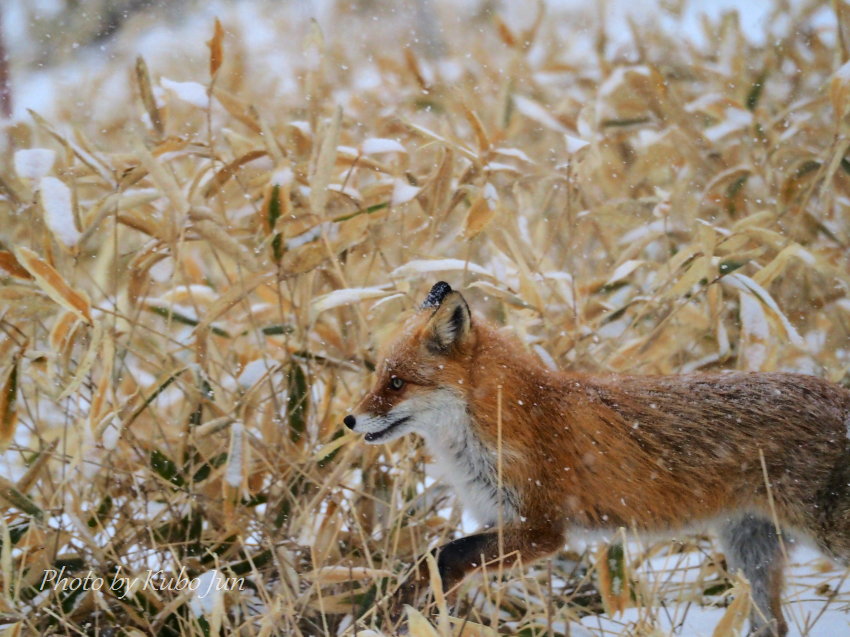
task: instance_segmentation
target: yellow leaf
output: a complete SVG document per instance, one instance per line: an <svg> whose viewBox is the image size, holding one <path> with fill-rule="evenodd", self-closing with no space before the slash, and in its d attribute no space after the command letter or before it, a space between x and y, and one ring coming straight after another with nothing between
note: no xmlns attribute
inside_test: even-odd
<svg viewBox="0 0 850 637"><path fill-rule="evenodd" d="M408 628L410 637L441 637L435 629L421 613L413 607L408 605L406 609L408 617Z"/></svg>
<svg viewBox="0 0 850 637"><path fill-rule="evenodd" d="M389 577L393 575L392 571L381 569L377 569L359 566L329 566L316 569L303 575L305 579L323 584L327 584L360 580L365 579L373 579Z"/></svg>
<svg viewBox="0 0 850 637"><path fill-rule="evenodd" d="M464 226L464 238L469 239L480 233L492 220L495 215L495 208L483 195L479 195L473 202L467 214Z"/></svg>
<svg viewBox="0 0 850 637"><path fill-rule="evenodd" d="M164 127L159 110L156 104L152 89L148 70L143 57L139 56L136 60L136 78L139 89L142 102L147 112L149 118L155 130L160 137L164 134Z"/></svg>
<svg viewBox="0 0 850 637"><path fill-rule="evenodd" d="M693 286L703 279L708 278L710 261L707 257L701 256L694 259L687 271L674 283L668 291L665 296L669 298L677 298L689 292Z"/></svg>
<svg viewBox="0 0 850 637"><path fill-rule="evenodd" d="M221 65L223 58L223 47L222 43L224 35L224 31L218 18L216 18L214 28L214 34L210 41L207 42L207 45L210 49L210 75L214 76Z"/></svg>
<svg viewBox="0 0 850 637"><path fill-rule="evenodd" d="M736 582L733 587L729 592L734 598L732 602L727 608L723 616L716 626L712 634L715 637L739 637L743 623L749 613L750 605L750 584L739 575L736 578Z"/></svg>
<svg viewBox="0 0 850 637"><path fill-rule="evenodd" d="M267 155L266 150L253 150L232 161L219 170L211 180L204 191L204 197L209 198L218 192L226 183L230 178L238 172L239 168L245 164Z"/></svg>
<svg viewBox="0 0 850 637"><path fill-rule="evenodd" d="M15 253L18 260L33 276L39 286L47 293L50 298L63 307L73 312L88 323L92 324L90 302L84 292L75 290L69 286L56 270L31 250L23 246L16 249Z"/></svg>
<svg viewBox="0 0 850 637"><path fill-rule="evenodd" d="M26 279L32 279L32 277L18 262L14 255L10 252L4 250L0 250L0 269L17 278Z"/></svg>
<svg viewBox="0 0 850 637"><path fill-rule="evenodd" d="M18 420L17 413L17 382L19 353L0 379L0 451L5 451L13 438Z"/></svg>

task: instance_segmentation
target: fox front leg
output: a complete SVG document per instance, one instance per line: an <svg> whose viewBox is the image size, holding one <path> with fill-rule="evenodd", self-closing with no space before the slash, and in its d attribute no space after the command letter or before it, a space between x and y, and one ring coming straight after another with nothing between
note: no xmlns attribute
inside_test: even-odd
<svg viewBox="0 0 850 637"><path fill-rule="evenodd" d="M434 551L443 590L448 594L471 572L485 565L489 570L500 565L508 567L519 561L524 565L552 554L561 548L565 541L563 529L558 527L509 526L504 528L500 534L498 530L487 531L453 540ZM428 589L429 576L427 564L423 559L411 576L396 592L391 603L391 616L394 621L399 618L405 604L415 604L421 593Z"/></svg>

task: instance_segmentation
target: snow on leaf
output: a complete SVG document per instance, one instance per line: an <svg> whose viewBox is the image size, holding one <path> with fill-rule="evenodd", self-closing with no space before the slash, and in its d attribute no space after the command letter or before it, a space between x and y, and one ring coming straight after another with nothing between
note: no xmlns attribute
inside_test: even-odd
<svg viewBox="0 0 850 637"><path fill-rule="evenodd" d="M28 248L21 246L15 250L15 255L19 263L33 275L37 283L48 295L55 302L69 310L88 323L92 325L91 304L85 292L71 288L64 279L53 267L43 260L34 252Z"/></svg>
<svg viewBox="0 0 850 637"><path fill-rule="evenodd" d="M718 123L704 130L703 134L710 142L716 142L728 134L745 128L752 124L753 120L753 116L751 112L747 110L739 108L727 107L724 112L724 118Z"/></svg>
<svg viewBox="0 0 850 637"><path fill-rule="evenodd" d="M770 328L762 305L754 295L741 290L740 297L741 343L743 366L748 371L761 371L767 359L768 353L767 344L770 338Z"/></svg>
<svg viewBox="0 0 850 637"><path fill-rule="evenodd" d="M725 282L740 290L754 294L759 300L773 312L780 321L789 339L793 345L803 348L804 341L785 315L781 310L776 302L764 288L751 278L738 272L735 272L721 279Z"/></svg>
<svg viewBox="0 0 850 637"><path fill-rule="evenodd" d="M610 285L627 277L646 262L642 260L627 260L618 266L606 282L606 285Z"/></svg>
<svg viewBox="0 0 850 637"><path fill-rule="evenodd" d="M490 162L484 166L484 171L495 172L504 172L519 173L520 171L515 166L501 162Z"/></svg>
<svg viewBox="0 0 850 637"><path fill-rule="evenodd" d="M589 142L586 141L577 137L572 136L568 134L564 135L565 140L567 153L571 155L575 153L581 149L589 145Z"/></svg>
<svg viewBox="0 0 850 637"><path fill-rule="evenodd" d="M313 300L312 305L312 313L316 315L327 310L364 300L383 297L392 294L387 285L381 286L339 289L323 295Z"/></svg>
<svg viewBox="0 0 850 637"><path fill-rule="evenodd" d="M535 163L526 153L519 149L506 147L492 149L494 154L517 159L530 163Z"/></svg>
<svg viewBox="0 0 850 637"><path fill-rule="evenodd" d="M478 274L488 276L493 276L490 272L481 266L469 261L465 261L460 259L447 258L445 259L424 259L411 261L398 267L390 273L390 277L397 278L409 277L418 274L442 271L467 271Z"/></svg>
<svg viewBox="0 0 850 637"><path fill-rule="evenodd" d="M397 206L408 202L414 199L421 189L419 187L413 186L400 179L395 179L393 191L391 198L391 206Z"/></svg>
<svg viewBox="0 0 850 637"><path fill-rule="evenodd" d="M830 82L830 99L836 119L841 120L847 111L848 107L848 99L850 96L850 62L845 62L834 74Z"/></svg>
<svg viewBox="0 0 850 637"><path fill-rule="evenodd" d="M209 104L209 99L206 88L199 83L191 81L185 82L179 82L163 77L160 80L161 86L174 94L179 99L199 108L206 108Z"/></svg>
<svg viewBox="0 0 850 637"><path fill-rule="evenodd" d="M231 438L227 461L227 465L225 473L225 480L227 484L235 488L239 488L242 484L243 470L243 448L244 426L241 422L236 422L231 425Z"/></svg>
<svg viewBox="0 0 850 637"><path fill-rule="evenodd" d="M48 149L33 148L31 149L24 149L16 151L14 155L14 164L17 175L22 179L28 179L34 182L38 181L47 175L53 167L56 155L55 151Z"/></svg>
<svg viewBox="0 0 850 637"><path fill-rule="evenodd" d="M77 230L73 214L71 191L62 181L54 177L43 177L40 183L40 198L44 212L46 224L58 240L66 246L73 247L78 243L81 233Z"/></svg>
<svg viewBox="0 0 850 637"><path fill-rule="evenodd" d="M237 378L237 384L241 389L245 390L250 388L257 384L266 374L272 372L275 366L268 359L260 358L251 361L246 364Z"/></svg>
<svg viewBox="0 0 850 637"><path fill-rule="evenodd" d="M120 438L123 427L122 421L117 417L112 415L103 430L101 439L104 447L107 451L112 451L115 449Z"/></svg>
<svg viewBox="0 0 850 637"><path fill-rule="evenodd" d="M368 138L363 141L360 147L363 154L376 154L394 152L407 153L405 147L395 140L387 138Z"/></svg>
<svg viewBox="0 0 850 637"><path fill-rule="evenodd" d="M217 607L221 604L221 598L223 593L223 589L220 584L224 579L224 575L215 569L200 574L195 580L198 582L197 588L193 590L193 595L190 601L190 606L196 617L203 615L208 617L215 612Z"/></svg>
<svg viewBox="0 0 850 637"><path fill-rule="evenodd" d="M550 129L563 133L568 133L566 127L562 124L541 105L539 103L520 95L513 95L513 101L515 106L518 111L530 119Z"/></svg>

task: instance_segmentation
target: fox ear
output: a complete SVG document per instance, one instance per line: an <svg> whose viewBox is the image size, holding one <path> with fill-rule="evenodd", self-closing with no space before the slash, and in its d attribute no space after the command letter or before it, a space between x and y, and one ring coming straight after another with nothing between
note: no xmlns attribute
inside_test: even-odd
<svg viewBox="0 0 850 637"><path fill-rule="evenodd" d="M461 345L467 338L471 329L471 314L468 306L462 295L455 291L449 291L441 300L426 326L427 334L425 342L429 350L435 353L446 353L454 347Z"/></svg>

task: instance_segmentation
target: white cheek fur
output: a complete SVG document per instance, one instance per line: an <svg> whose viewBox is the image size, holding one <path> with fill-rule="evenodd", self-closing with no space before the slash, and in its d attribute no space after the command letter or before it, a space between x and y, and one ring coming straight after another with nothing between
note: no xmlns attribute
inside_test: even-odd
<svg viewBox="0 0 850 637"><path fill-rule="evenodd" d="M497 520L500 497L497 483L495 454L480 441L473 431L465 399L458 393L449 389L438 389L416 394L396 405L386 416L356 415L355 431L367 434L378 434L402 419L408 419L369 442L376 444L388 442L410 432L422 435L435 460L439 475L454 487L464 506L483 524L494 524ZM504 520L509 521L517 516L514 496L503 488L502 515Z"/></svg>

